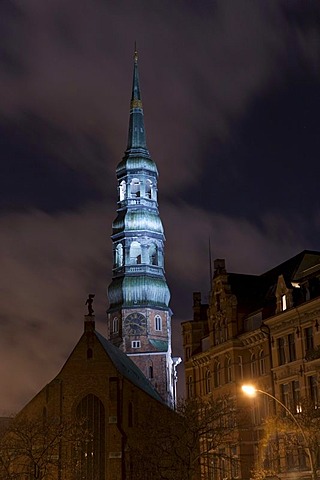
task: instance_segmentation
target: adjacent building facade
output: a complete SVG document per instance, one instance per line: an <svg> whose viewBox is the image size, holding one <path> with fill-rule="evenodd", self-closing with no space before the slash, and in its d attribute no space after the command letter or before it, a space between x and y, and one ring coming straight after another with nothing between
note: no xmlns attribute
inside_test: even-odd
<svg viewBox="0 0 320 480"><path fill-rule="evenodd" d="M310 425L315 424L320 403L320 252L304 251L262 275L246 275L227 272L224 260L215 260L212 288L208 305L202 304L200 293L194 293L193 320L183 323L183 339L185 359L186 392L189 398L196 396L205 397L210 396L221 397L228 395L237 399L238 405L251 409L247 426L235 430L236 444L223 446L227 450L232 447L233 451L228 453L240 460L237 475L244 480L252 477L253 469L260 469L284 478L303 477L315 478L319 463L319 440L312 443L306 423L305 414L307 406L311 404ZM272 438L272 442L265 442L264 424L271 415L290 415L286 409L296 418L291 427L304 425L298 433L302 435L298 446L281 440L281 435ZM227 462L211 474L216 478L232 478L231 467ZM244 384L250 384L260 391L254 399L247 399L240 388Z"/></svg>

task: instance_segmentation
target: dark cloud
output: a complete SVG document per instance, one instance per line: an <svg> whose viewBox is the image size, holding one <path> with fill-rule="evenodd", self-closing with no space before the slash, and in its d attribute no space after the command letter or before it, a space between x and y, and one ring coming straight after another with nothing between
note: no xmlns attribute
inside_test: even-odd
<svg viewBox="0 0 320 480"><path fill-rule="evenodd" d="M305 248L318 248L316 240L319 235L318 166L319 139L318 122L320 83L318 77L320 53L320 7L317 1L250 2L229 0L209 1L132 1L13 0L0 3L0 142L3 184L0 199L0 251L2 271L0 286L2 296L0 350L1 408L6 411L16 410L58 371L81 332L86 294L94 291L99 330L104 333L107 288L111 275L111 225L116 209L115 169L126 147L134 40L138 44L140 73L149 149L160 170L159 190L160 210L166 233L166 268L174 313L174 349L180 354L179 323L191 315L192 291L201 289L206 295L209 287L208 241L210 236L212 256L226 258L228 270L250 273L260 273Z"/></svg>

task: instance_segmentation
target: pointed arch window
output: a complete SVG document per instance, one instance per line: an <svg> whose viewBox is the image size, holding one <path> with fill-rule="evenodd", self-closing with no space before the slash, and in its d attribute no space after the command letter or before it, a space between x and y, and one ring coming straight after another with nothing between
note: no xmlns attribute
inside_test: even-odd
<svg viewBox="0 0 320 480"><path fill-rule="evenodd" d="M135 198L136 197L140 197L141 190L141 185L139 179L136 178L132 179L132 180L130 184L130 191L131 197Z"/></svg>
<svg viewBox="0 0 320 480"><path fill-rule="evenodd" d="M89 394L81 400L76 409L76 413L77 419L83 423L84 430L88 432L88 438L83 439L80 443L79 449L74 453L79 456L77 462L76 479L80 480L84 478L87 480L105 480L105 453L106 449L105 440L105 412L104 405L96 395Z"/></svg>
<svg viewBox="0 0 320 480"><path fill-rule="evenodd" d="M142 252L140 243L136 241L132 241L131 245L130 246L130 263L133 264L141 264Z"/></svg>

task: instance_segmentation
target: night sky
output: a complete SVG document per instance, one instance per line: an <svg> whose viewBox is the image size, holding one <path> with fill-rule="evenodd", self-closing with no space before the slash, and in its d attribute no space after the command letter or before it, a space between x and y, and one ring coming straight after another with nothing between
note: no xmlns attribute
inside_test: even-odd
<svg viewBox="0 0 320 480"><path fill-rule="evenodd" d="M159 169L159 207L166 234L166 275L171 290L174 328L174 353L181 355L180 322L192 317L192 291L201 291L205 299L209 289L208 241L210 236L212 258L225 258L229 272L261 273L305 249L320 249L320 2L316 0L174 0L1 0L0 5L0 119L1 182L0 199L1 310L0 317L0 414L14 413L57 374L82 332L87 293L95 293L96 329L105 334L106 291L111 278L111 224L116 215L117 195L115 169L126 148L132 78L134 41L138 44L140 77L149 150Z"/></svg>

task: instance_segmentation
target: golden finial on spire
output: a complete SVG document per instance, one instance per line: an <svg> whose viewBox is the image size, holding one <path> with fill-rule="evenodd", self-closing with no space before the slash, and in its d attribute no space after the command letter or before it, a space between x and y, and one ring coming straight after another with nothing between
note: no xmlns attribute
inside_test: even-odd
<svg viewBox="0 0 320 480"><path fill-rule="evenodd" d="M136 64L138 60L138 58L137 45L135 40L134 51L134 60Z"/></svg>

